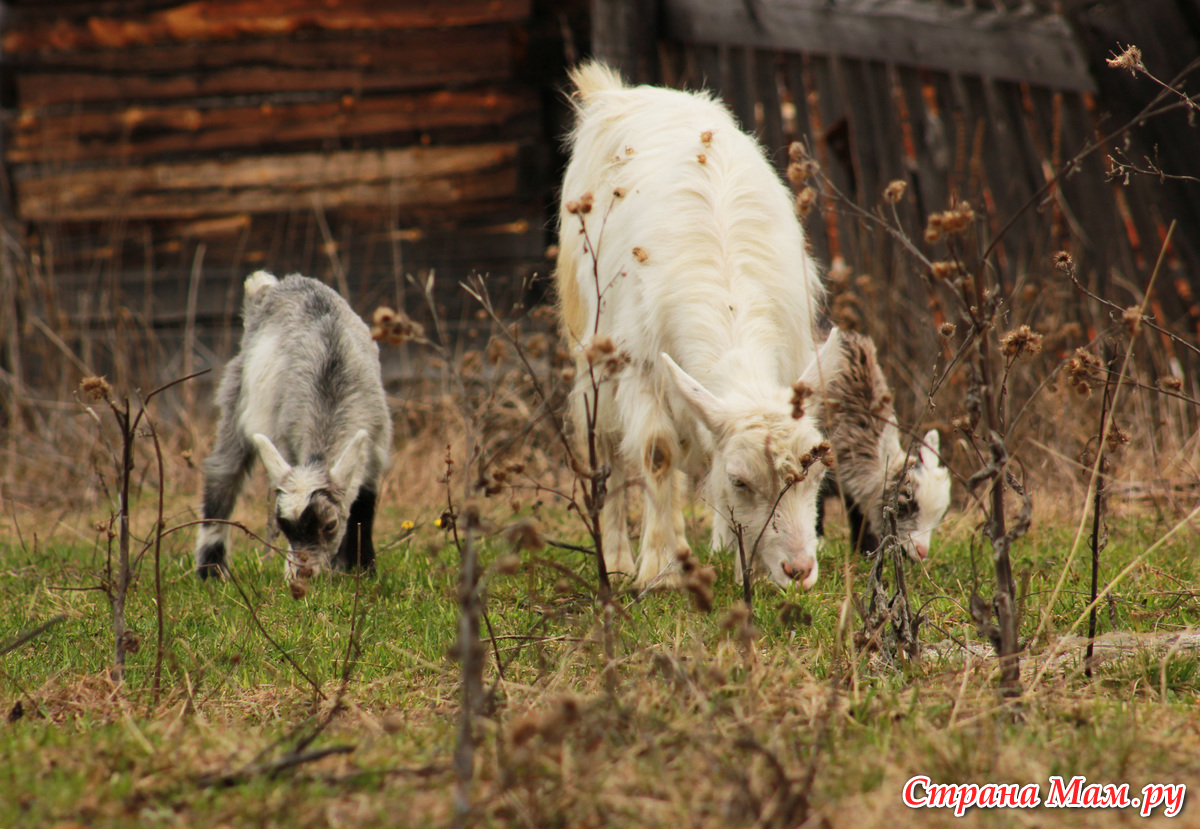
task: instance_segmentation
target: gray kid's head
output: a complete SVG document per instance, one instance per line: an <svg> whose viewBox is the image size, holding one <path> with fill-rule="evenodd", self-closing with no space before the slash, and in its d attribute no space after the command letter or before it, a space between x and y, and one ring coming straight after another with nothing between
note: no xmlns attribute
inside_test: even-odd
<svg viewBox="0 0 1200 829"><path fill-rule="evenodd" d="M252 436L275 492L275 521L288 542L285 576L288 580L307 577L329 566L345 535L351 506L362 484L370 450L369 435L366 430L358 430L331 468L317 461L291 466L267 436L260 433Z"/></svg>

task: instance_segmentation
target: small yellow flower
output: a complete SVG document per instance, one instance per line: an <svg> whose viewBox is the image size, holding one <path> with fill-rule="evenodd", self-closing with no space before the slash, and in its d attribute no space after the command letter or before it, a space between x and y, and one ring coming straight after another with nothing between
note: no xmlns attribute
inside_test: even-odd
<svg viewBox="0 0 1200 829"><path fill-rule="evenodd" d="M402 522L401 527L402 531L407 531L413 529L415 525L413 521L407 520Z"/></svg>
<svg viewBox="0 0 1200 829"><path fill-rule="evenodd" d="M442 525L442 521L439 517L438 519L435 519L434 524L435 527L440 528Z"/></svg>

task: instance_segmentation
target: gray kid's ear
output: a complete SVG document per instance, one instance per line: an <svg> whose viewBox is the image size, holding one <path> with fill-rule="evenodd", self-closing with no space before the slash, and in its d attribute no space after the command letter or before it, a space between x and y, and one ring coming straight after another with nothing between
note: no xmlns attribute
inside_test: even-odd
<svg viewBox="0 0 1200 829"><path fill-rule="evenodd" d="M292 468L268 437L260 433L255 433L253 439L258 448L258 453L266 468L272 485L277 485Z"/></svg>
<svg viewBox="0 0 1200 829"><path fill-rule="evenodd" d="M365 474L367 464L369 447L368 443L369 433L364 429L360 429L350 441L330 471L330 478L334 485L345 492L351 492L360 486Z"/></svg>
<svg viewBox="0 0 1200 829"><path fill-rule="evenodd" d="M940 438L937 429L931 429L925 435L923 439L923 443L920 447L920 460L923 466L927 468L937 468L940 464L939 449L940 451Z"/></svg>
<svg viewBox="0 0 1200 829"><path fill-rule="evenodd" d="M720 400L679 366L675 362L669 355L663 352L661 356L677 389L703 424L715 435L719 432L726 420L724 407Z"/></svg>

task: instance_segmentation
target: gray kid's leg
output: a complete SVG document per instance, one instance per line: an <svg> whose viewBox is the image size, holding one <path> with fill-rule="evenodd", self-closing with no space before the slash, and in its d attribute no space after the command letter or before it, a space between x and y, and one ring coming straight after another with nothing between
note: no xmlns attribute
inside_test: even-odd
<svg viewBox="0 0 1200 829"><path fill-rule="evenodd" d="M202 519L228 520L256 456L254 447L237 428L232 417L222 416L218 431L218 440L213 452L204 464L204 485L202 511ZM196 573L203 580L210 576L221 577L227 573L227 555L230 544L230 528L228 524L206 523L201 525L195 552Z"/></svg>

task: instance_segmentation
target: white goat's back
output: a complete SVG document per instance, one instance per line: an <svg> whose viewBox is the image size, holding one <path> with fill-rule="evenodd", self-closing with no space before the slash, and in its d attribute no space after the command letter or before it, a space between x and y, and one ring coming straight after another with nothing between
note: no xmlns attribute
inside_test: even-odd
<svg viewBox="0 0 1200 829"><path fill-rule="evenodd" d="M742 132L727 109L707 94L622 85L619 77L602 65L588 64L571 73L577 88L578 125L571 136L572 158L564 179L558 284L568 332L580 341L596 322L596 279L579 230L579 217L566 214L565 203L592 192L596 203L587 218L588 233L598 255L599 292L603 297L600 328L619 342L635 360L654 362L661 351L671 354L688 373L715 391L722 386L723 358L735 349L756 349L774 371L773 382L792 383L814 355L812 321L824 295L818 272L806 249L803 231L794 214L791 196L752 137Z"/></svg>

